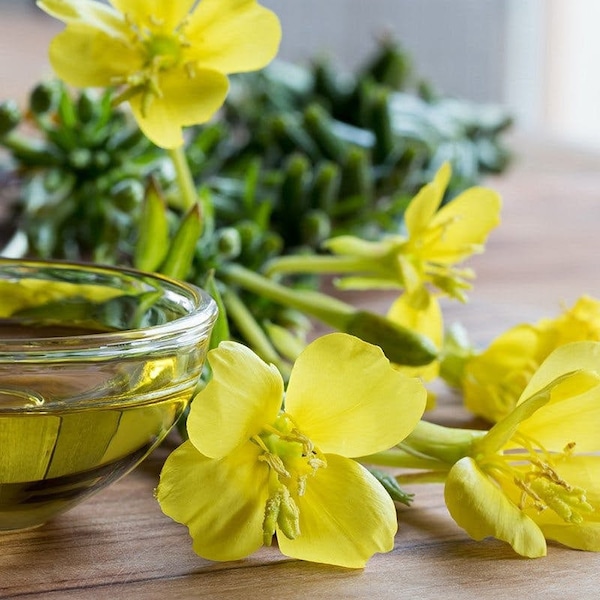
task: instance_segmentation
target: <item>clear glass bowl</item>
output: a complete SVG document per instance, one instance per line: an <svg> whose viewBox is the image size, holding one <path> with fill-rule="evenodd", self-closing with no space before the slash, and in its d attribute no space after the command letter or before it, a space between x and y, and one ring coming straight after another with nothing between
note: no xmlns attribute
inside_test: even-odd
<svg viewBox="0 0 600 600"><path fill-rule="evenodd" d="M212 298L193 285L132 270L81 264L0 259L0 531L36 527L116 480L134 468L164 439L189 401L199 380L217 310Z"/></svg>

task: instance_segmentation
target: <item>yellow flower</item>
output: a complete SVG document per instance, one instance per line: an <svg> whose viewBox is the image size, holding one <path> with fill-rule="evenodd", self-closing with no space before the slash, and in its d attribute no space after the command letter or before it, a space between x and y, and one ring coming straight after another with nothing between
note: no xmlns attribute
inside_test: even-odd
<svg viewBox="0 0 600 600"><path fill-rule="evenodd" d="M464 290L470 287L468 280L473 278L473 271L456 267L474 253L482 252L489 233L499 222L501 203L499 196L493 191L482 187L471 187L443 206L442 202L451 174L450 165L446 163L438 171L433 181L423 187L410 203L405 214L406 235L398 235L387 237L379 241L371 242L350 236L340 236L326 241L326 247L336 255L356 258L355 265L348 263L348 270L353 269L357 274L340 280L341 287L363 289L375 288L386 289L403 288L409 295L411 304L417 308L428 305L430 293L427 288L432 285L451 297L465 300Z"/></svg>
<svg viewBox="0 0 600 600"><path fill-rule="evenodd" d="M189 527L196 553L211 560L235 560L247 556L276 536L280 550L290 557L354 568L362 567L373 553L392 550L397 524L394 502L380 484L363 466L351 458L386 449L406 438L424 411L425 391L419 382L394 371L380 349L347 334L335 333L318 339L305 348L293 367L282 410L283 382L278 370L266 364L243 345L227 341L208 354L214 377L192 403L188 423L189 439L167 458L156 494L164 513Z"/></svg>
<svg viewBox="0 0 600 600"><path fill-rule="evenodd" d="M554 351L534 374L514 409L482 437L473 441L471 450L452 467L446 479L445 490L446 504L455 521L477 540L492 536L509 543L517 553L529 557L538 557L546 554L546 538L577 549L600 551L600 414L600 342L576 342L561 347Z"/></svg>
<svg viewBox="0 0 600 600"><path fill-rule="evenodd" d="M535 371L545 358L556 348L570 342L588 340L595 341L600 340L600 302L587 296L583 296L570 308L554 319L544 319L535 324L521 324L510 329L495 339L485 351L470 358L465 365L461 383L465 406L474 413L494 423L506 415L515 407L519 397Z"/></svg>
<svg viewBox="0 0 600 600"><path fill-rule="evenodd" d="M264 67L276 55L281 35L277 17L254 0L154 0L111 0L111 6L92 0L38 0L38 4L44 11L66 23L66 29L55 37L50 46L50 60L59 77L77 87L104 87L119 86L124 90L120 99L127 99L142 131L157 145L167 148L175 148L183 144L182 127L205 122L222 106L228 90L227 74L250 71Z"/></svg>

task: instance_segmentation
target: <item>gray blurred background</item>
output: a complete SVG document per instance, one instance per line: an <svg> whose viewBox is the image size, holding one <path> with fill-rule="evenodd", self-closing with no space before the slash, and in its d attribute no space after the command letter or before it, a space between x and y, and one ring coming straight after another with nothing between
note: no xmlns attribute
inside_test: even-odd
<svg viewBox="0 0 600 600"><path fill-rule="evenodd" d="M600 16L600 0L263 0L281 19L284 32L280 58L302 62L319 53L327 55L342 68L353 68L362 62L375 47L378 35L389 34L398 39L412 56L416 70L444 93L482 102L498 103L510 107L520 129L539 132L587 145L600 145L600 78L597 73L600 62L600 38L596 31ZM62 26L35 7L33 0L0 0L0 96L25 93L17 85L27 79L32 83L49 70L45 56L48 41Z"/></svg>

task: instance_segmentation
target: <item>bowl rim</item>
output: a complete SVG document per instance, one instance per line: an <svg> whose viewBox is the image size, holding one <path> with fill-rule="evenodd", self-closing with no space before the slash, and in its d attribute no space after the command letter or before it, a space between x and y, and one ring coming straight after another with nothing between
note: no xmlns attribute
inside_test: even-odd
<svg viewBox="0 0 600 600"><path fill-rule="evenodd" d="M28 269L54 268L68 270L88 270L103 274L157 282L167 291L186 299L193 308L188 312L168 322L144 327L120 330L69 335L20 338L0 338L0 361L8 354L21 353L25 355L49 352L72 354L89 350L96 355L103 349L111 355L117 346L124 353L129 349L138 353L150 343L157 340L168 345L179 342L185 345L185 341L192 336L196 338L208 333L217 317L218 310L216 302L206 291L194 284L158 273L148 272L125 266L107 265L90 262L53 259L19 259L0 257L0 281L7 278L2 278L2 272L5 268L21 266Z"/></svg>

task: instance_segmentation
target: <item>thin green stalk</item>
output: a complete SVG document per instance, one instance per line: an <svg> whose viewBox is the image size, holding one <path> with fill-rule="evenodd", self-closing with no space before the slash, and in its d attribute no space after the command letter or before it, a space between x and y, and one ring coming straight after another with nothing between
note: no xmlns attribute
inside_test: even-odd
<svg viewBox="0 0 600 600"><path fill-rule="evenodd" d="M190 170L189 165L185 152L184 145L168 150L171 159L174 166L180 193L181 203L181 207L187 212L195 203L201 208L195 184ZM201 221L203 220L201 213Z"/></svg>
<svg viewBox="0 0 600 600"><path fill-rule="evenodd" d="M219 267L219 276L224 280L237 285L262 297L295 309L305 313L340 331L356 336L370 343L380 346L390 361L397 364L416 366L428 364L437 357L437 349L429 339L414 331L393 322L378 314L356 308L326 294L310 290L300 290L287 287L253 272L238 264L229 263Z"/></svg>
<svg viewBox="0 0 600 600"><path fill-rule="evenodd" d="M289 288L245 268L240 265L231 263L219 268L219 272L225 279L261 296L311 315L340 330L344 330L355 315L356 311L354 307L319 292L300 290Z"/></svg>
<svg viewBox="0 0 600 600"><path fill-rule="evenodd" d="M446 427L425 421L420 421L414 430L403 442L403 447L411 449L416 452L436 459L446 464L452 465L460 459L471 454L474 442L484 436L488 432L477 430L472 430Z"/></svg>
<svg viewBox="0 0 600 600"><path fill-rule="evenodd" d="M451 466L437 459L411 452L399 447L395 447L391 449L366 456L360 457L359 461L366 464L390 467L428 470L439 471L448 471Z"/></svg>
<svg viewBox="0 0 600 600"><path fill-rule="evenodd" d="M226 309L228 317L234 322L242 335L255 352L265 361L275 364L285 378L289 375L289 367L281 358L260 326L252 314L247 308L238 295L229 288L225 288L222 293L222 299Z"/></svg>
<svg viewBox="0 0 600 600"><path fill-rule="evenodd" d="M368 261L363 258L351 256L329 256L311 255L307 256L303 255L289 255L276 258L268 262L265 268L265 273L268 275L290 273L353 273L362 272L366 270L372 270L373 265L373 261Z"/></svg>

